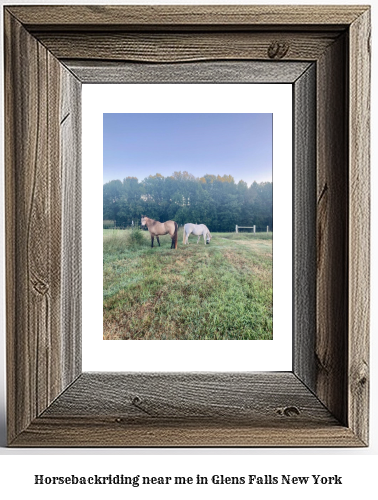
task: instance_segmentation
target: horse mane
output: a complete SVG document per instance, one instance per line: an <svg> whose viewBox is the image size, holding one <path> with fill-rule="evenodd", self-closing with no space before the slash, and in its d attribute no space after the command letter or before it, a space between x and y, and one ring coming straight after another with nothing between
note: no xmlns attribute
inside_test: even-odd
<svg viewBox="0 0 378 500"><path fill-rule="evenodd" d="M150 220L148 221L155 222L159 222L155 220L148 217L144 215L141 217Z"/></svg>

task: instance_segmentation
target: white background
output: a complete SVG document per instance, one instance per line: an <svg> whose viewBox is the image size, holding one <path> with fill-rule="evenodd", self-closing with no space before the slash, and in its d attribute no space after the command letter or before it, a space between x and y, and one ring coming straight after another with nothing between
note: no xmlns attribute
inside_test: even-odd
<svg viewBox="0 0 378 500"><path fill-rule="evenodd" d="M0 454L0 490L4 498L24 496L33 499L51 499L82 498L87 495L98 500L110 494L114 500L129 498L185 498L210 498L215 495L219 498L280 498L333 499L337 497L345 499L363 497L372 499L376 488L378 418L377 405L377 344L376 335L378 322L377 293L378 276L377 259L372 259L371 334L371 445L366 449L199 449L111 449L87 450L83 449L55 450L9 450L5 448L4 417L4 396L0 416L1 443ZM162 487L125 489L118 487L56 487L33 486L34 474L59 475L72 473L80 475L88 474L165 475L202 475L223 474L231 476L253 474L283 474L302 475L319 474L343 476L344 482L343 486L267 486L252 489L246 488L240 489L236 486L212 486L208 489L195 487ZM372 237L371 246L372 256L377 255L378 248L377 231L377 204L378 182L375 166L377 162L377 141L372 142ZM378 51L376 34L374 28L378 21L378 17L373 7L372 16L373 27L372 120L372 137L378 137L376 89L377 85L375 55ZM227 4L253 3L240 0L223 2L219 0L202 2L188 2L184 3ZM363 4L367 2L353 1L322 0L323 4ZM5 388L4 371L1 371L0 390ZM291 4L314 4L313 0L309 2L291 0ZM2 333L1 355L4 360L5 341ZM66 0L63 4L83 3L88 4L88 0L82 2ZM3 250L2 246L2 263L0 270L4 278ZM276 0L274 4L284 4L289 2ZM108 3L91 0L91 4ZM14 0L10 4L27 3ZM113 4L126 3L113 0ZM272 4L259 0L259 4ZM4 315L4 298L1 311ZM44 2L33 0L36 5Z"/></svg>
<svg viewBox="0 0 378 500"><path fill-rule="evenodd" d="M292 216L292 119L292 85L220 84L200 84L110 85L83 85L83 331L83 371L290 371L292 367ZM273 341L250 341L246 340L216 341L155 340L103 341L102 336L103 231L102 226L103 154L102 147L103 113L118 113L122 112L139 113L219 113L273 113L274 246L273 259ZM137 171L126 173L138 177Z"/></svg>

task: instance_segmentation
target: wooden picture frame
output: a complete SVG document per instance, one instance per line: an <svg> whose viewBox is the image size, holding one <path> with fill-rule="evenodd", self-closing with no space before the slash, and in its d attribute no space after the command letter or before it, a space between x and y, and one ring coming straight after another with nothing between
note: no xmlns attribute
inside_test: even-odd
<svg viewBox="0 0 378 500"><path fill-rule="evenodd" d="M5 6L5 114L7 334L7 420L9 446L133 446L224 446L368 446L369 343L369 130L370 78L370 7L363 6L170 6ZM294 293L293 371L278 373L81 373L81 274L80 95L82 82L153 81L285 81L293 84L294 118Z"/></svg>

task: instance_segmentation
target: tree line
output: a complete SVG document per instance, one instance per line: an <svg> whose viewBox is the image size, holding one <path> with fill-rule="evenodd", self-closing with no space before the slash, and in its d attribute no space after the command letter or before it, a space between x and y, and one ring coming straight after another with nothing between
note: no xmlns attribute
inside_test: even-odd
<svg viewBox="0 0 378 500"><path fill-rule="evenodd" d="M242 180L236 183L231 175L208 175L198 178L187 172L174 172L172 176L165 177L160 174L151 175L140 182L136 177L127 177L123 180L113 180L103 185L103 220L115 220L119 224L139 223L141 215L160 221L173 220L181 225L189 222L198 224L203 223L213 232L233 231L236 225L263 228L268 226L271 231L273 227L273 184L269 182L253 183L248 187L247 183Z"/></svg>

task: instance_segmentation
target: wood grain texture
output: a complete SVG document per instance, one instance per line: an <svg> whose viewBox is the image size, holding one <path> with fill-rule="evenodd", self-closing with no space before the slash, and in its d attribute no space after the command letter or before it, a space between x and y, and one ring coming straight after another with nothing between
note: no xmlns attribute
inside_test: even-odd
<svg viewBox="0 0 378 500"><path fill-rule="evenodd" d="M5 141L6 185L6 247L7 265L6 269L7 303L7 364L8 436L10 442L63 391L69 381L62 376L67 365L62 361L62 330L61 326L62 298L61 292L62 228L62 182L60 164L60 116L61 64L13 18L5 14L5 114L7 125Z"/></svg>
<svg viewBox="0 0 378 500"><path fill-rule="evenodd" d="M47 446L65 446L69 443L88 446L101 446L105 442L110 446L291 446L298 442L298 433L304 446L322 445L361 446L360 442L330 414L313 394L292 373L243 374L239 373L145 374L104 374L86 373L76 381L14 442L14 446L32 446L36 444Z"/></svg>
<svg viewBox="0 0 378 500"><path fill-rule="evenodd" d="M312 64L297 80L293 86L293 108L294 112L293 169L293 247L293 264L294 268L293 277L294 284L293 303L294 307L293 316L294 320L293 345L293 371L307 386L312 392L316 390L317 371L315 351L316 335L316 170L316 65Z"/></svg>
<svg viewBox="0 0 378 500"><path fill-rule="evenodd" d="M320 57L326 48L335 41L339 33L331 32L317 33L241 32L165 33L121 32L74 32L66 31L50 32L35 32L35 37L56 57L60 59L70 59L149 62L169 63L176 62L208 60L278 60L282 59L289 60L312 61Z"/></svg>
<svg viewBox="0 0 378 500"><path fill-rule="evenodd" d="M202 6L198 5L184 6L167 5L151 6L50 6L12 6L6 8L30 30L36 29L41 27L54 29L61 27L74 29L93 28L101 26L109 26L113 28L135 27L139 30L144 29L149 29L153 26L168 28L177 27L181 29L191 27L216 26L229 28L233 26L250 26L256 29L271 25L289 27L300 26L333 25L337 27L349 25L366 10L366 6L313 6L293 5L289 6L267 5L232 5Z"/></svg>
<svg viewBox="0 0 378 500"><path fill-rule="evenodd" d="M81 246L82 234L81 213L82 186L81 179L81 82L61 65L61 83L60 138L61 156L60 160L62 184L61 188L62 204L62 259L61 263L62 275L61 285L62 317L62 355L64 366L62 374L62 384L64 388L81 374L82 347L81 342L82 319L81 290L81 263L82 259Z"/></svg>
<svg viewBox="0 0 378 500"><path fill-rule="evenodd" d="M282 83L292 83L302 75L311 64L304 62L290 62L226 61L190 63L161 64L135 63L63 60L63 64L83 83L221 83L270 83L278 81Z"/></svg>
<svg viewBox="0 0 378 500"><path fill-rule="evenodd" d="M223 420L235 420L268 426L291 422L296 426L300 422L304 425L327 423L337 425L337 421L319 401L293 373L265 373L131 373L85 373L77 380L44 412L43 417L87 417L93 416L121 418L126 421L158 419L184 419L188 421L200 419Z"/></svg>
<svg viewBox="0 0 378 500"><path fill-rule="evenodd" d="M53 208L60 205L60 180L55 169L51 169L59 154L58 134L54 128L58 114L57 101L59 63L54 63L45 49L15 20L6 15L6 46L5 50L6 100L5 116L8 123L6 139L6 198L7 208L6 235L7 257L14 256L13 265L7 267L7 287L12 291L7 303L7 340L9 348L7 361L9 369L15 373L8 379L8 398L9 410L8 431L11 439L22 430L61 392L60 381L60 366L53 361L60 348L59 339L55 337L60 314L60 297L55 295L60 283L60 230L59 212ZM16 50L19 44L24 48L22 54ZM51 106L48 113L47 100ZM50 85L52 93L49 97Z"/></svg>
<svg viewBox="0 0 378 500"><path fill-rule="evenodd" d="M349 153L349 190L350 194L349 217L349 353L349 365L348 369L349 379L349 427L363 440L368 443L369 383L369 363L370 269L370 104L370 11L366 11L350 28L350 67L351 75L349 101L350 142Z"/></svg>
<svg viewBox="0 0 378 500"><path fill-rule="evenodd" d="M70 446L79 447L187 447L291 447L295 446L312 447L358 447L363 446L361 442L349 428L341 426L330 426L326 424L312 427L274 427L268 428L234 423L204 422L196 424L192 421L188 423L180 421L176 422L169 421L164 424L152 422L132 425L125 427L121 422L108 418L95 417L88 419L77 419L55 418L49 419L39 418L32 422L28 429L19 435L11 445L15 447L66 447Z"/></svg>
<svg viewBox="0 0 378 500"><path fill-rule="evenodd" d="M324 54L317 64L317 92L317 215L317 330L315 347L317 364L316 394L337 418L346 425L347 421L348 321L348 176L348 114L345 104L347 100L347 39L346 35L340 37Z"/></svg>

